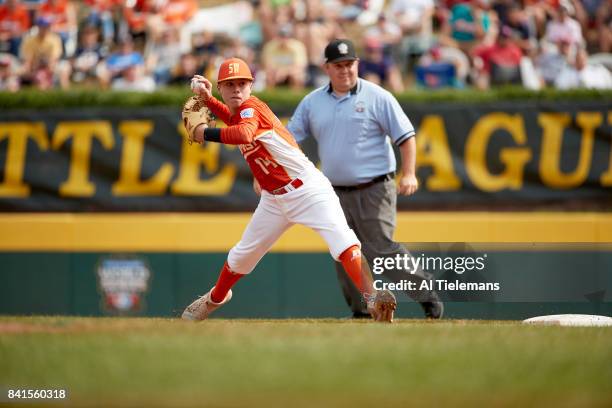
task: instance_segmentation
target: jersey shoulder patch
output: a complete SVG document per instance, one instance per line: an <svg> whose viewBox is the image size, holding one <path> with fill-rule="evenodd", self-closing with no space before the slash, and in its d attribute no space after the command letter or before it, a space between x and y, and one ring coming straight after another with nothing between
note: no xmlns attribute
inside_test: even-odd
<svg viewBox="0 0 612 408"><path fill-rule="evenodd" d="M242 119L253 118L254 116L254 108L247 108L240 111L240 116Z"/></svg>

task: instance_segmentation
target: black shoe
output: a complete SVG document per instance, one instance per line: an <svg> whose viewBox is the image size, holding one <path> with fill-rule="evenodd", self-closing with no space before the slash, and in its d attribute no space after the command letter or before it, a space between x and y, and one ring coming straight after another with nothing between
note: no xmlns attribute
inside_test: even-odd
<svg viewBox="0 0 612 408"><path fill-rule="evenodd" d="M428 302L419 302L424 311L426 319L441 319L443 315L444 311L444 306L443 302L439 301L432 301Z"/></svg>
<svg viewBox="0 0 612 408"><path fill-rule="evenodd" d="M362 312L353 312L352 317L352 319L370 319L371 317L372 316L368 313Z"/></svg>

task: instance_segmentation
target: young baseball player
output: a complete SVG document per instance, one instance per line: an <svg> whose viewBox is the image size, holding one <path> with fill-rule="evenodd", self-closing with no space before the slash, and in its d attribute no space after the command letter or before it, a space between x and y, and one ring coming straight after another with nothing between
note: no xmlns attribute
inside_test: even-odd
<svg viewBox="0 0 612 408"><path fill-rule="evenodd" d="M229 126L223 129L208 127L206 123L186 123L186 127L194 132L193 137L198 143L213 142L237 145L248 164L261 191L260 201L241 239L230 251L214 287L187 307L181 316L185 320L204 320L216 309L230 301L232 294L231 287L240 279L251 272L281 234L294 224L302 224L315 230L327 243L332 257L342 263L345 271L375 312L375 320L392 321L395 299L391 303L387 297L383 306L375 298L381 299L375 292L362 269L360 243L353 231L349 228L338 199L329 181L302 152L292 136L266 104L251 94L253 78L247 64L239 58L225 60L220 66L217 87L224 103L212 96L212 83L205 78L197 75L192 79L192 89L213 113Z"/></svg>

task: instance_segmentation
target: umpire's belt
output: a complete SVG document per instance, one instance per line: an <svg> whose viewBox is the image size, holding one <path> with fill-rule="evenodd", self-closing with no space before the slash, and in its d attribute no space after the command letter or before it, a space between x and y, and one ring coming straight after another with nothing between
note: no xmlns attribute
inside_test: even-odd
<svg viewBox="0 0 612 408"><path fill-rule="evenodd" d="M391 172L374 178L371 181L356 185L352 186L333 186L335 190L344 191L353 191L363 189L369 187L373 185L381 182L385 182L391 180L395 177L395 172Z"/></svg>
<svg viewBox="0 0 612 408"><path fill-rule="evenodd" d="M286 185L270 192L271 194L276 195L282 195L294 190L300 187L304 184L302 180L298 178L296 178Z"/></svg>

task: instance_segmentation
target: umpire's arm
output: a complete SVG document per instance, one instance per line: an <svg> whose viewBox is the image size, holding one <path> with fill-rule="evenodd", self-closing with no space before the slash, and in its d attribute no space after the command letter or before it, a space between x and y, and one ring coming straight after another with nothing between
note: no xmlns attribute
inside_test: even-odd
<svg viewBox="0 0 612 408"><path fill-rule="evenodd" d="M415 174L416 162L416 138L412 136L399 145L399 149L401 156L401 176L398 189L400 195L410 195L416 192L418 188L418 181Z"/></svg>
<svg viewBox="0 0 612 408"><path fill-rule="evenodd" d="M398 147L401 155L401 176L398 188L398 193L404 195L410 195L417 191L418 187L418 183L415 172L416 164L416 143L414 127L396 99L389 92L385 91L379 99L376 112L380 125L385 132Z"/></svg>

